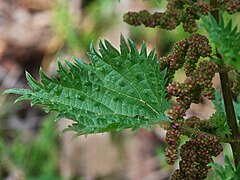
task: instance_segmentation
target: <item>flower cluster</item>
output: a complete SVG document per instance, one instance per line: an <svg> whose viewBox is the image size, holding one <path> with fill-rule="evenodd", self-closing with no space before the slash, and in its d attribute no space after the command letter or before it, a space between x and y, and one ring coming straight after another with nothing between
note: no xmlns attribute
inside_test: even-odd
<svg viewBox="0 0 240 180"><path fill-rule="evenodd" d="M211 10L211 6L207 3L203 1L199 0L201 1L193 2L191 1L186 4L188 4L186 8L182 22L183 22L183 27L186 32L190 32L191 33L197 31L198 27L196 21L198 19L199 19L198 13L200 13L204 15L207 15Z"/></svg>
<svg viewBox="0 0 240 180"><path fill-rule="evenodd" d="M168 143L168 147L165 150L166 155L166 159L167 163L172 165L176 161L178 157L178 153L177 148L178 150L180 136L181 132L181 129L180 124L176 123L178 122L173 122L167 132L166 137L166 142Z"/></svg>
<svg viewBox="0 0 240 180"><path fill-rule="evenodd" d="M214 63L209 61L203 60L205 61L200 62L198 67L194 70L192 76L189 76L184 82L184 83L173 82L169 84L167 88L167 92L170 96L174 96L177 97L176 102L172 107L172 108L169 112L169 116L171 120L176 120L181 119L187 114L185 114L188 108L190 107L191 103L199 103L201 96L204 96L210 100L214 99L214 89L212 85L212 78L213 78L215 74L217 69L217 65Z"/></svg>
<svg viewBox="0 0 240 180"><path fill-rule="evenodd" d="M199 58L202 57L207 57L211 54L212 50L208 40L206 37L198 34L194 34L190 36L188 40L189 46L186 55L186 59L184 65L185 72L187 76L190 76L194 71L196 67L196 64Z"/></svg>
<svg viewBox="0 0 240 180"><path fill-rule="evenodd" d="M238 0L223 0L221 3L221 4L226 11L230 14L233 14L240 11L240 1Z"/></svg>
<svg viewBox="0 0 240 180"><path fill-rule="evenodd" d="M173 51L172 54L171 54L166 57L161 58L161 64L160 69L161 71L165 69L165 68L169 69L167 70L167 74L169 81L172 79L173 79L174 75L177 70L182 68L185 61L185 57L187 52L188 47L188 43L187 39L183 39L183 40L176 42L173 47Z"/></svg>
<svg viewBox="0 0 240 180"><path fill-rule="evenodd" d="M211 53L211 47L206 37L198 34L192 34L189 38L176 42L173 47L173 53L161 59L161 63L160 70L167 68L168 69L167 74L168 72L169 83L167 87L167 91L168 95L176 97L176 101L171 108L168 113L169 118L172 120L172 124L167 133L166 140L169 146L165 149L166 155L166 159L169 164L173 164L177 158L178 150L179 139L181 131L181 127L179 125L183 121L183 117L186 115L186 111L190 108L191 103L199 103L202 96L206 97L210 100L214 99L214 95L215 91L212 85L212 79L216 72L218 66L214 63L206 60L202 60L197 67L197 63L200 57L208 57ZM175 82L171 81L176 71L181 68L184 68L187 78L183 83ZM199 120L195 118L196 122ZM199 125L202 123L198 123Z"/></svg>
<svg viewBox="0 0 240 180"><path fill-rule="evenodd" d="M206 178L207 177L208 169L211 168L206 165L212 161L212 156L216 156L220 154L223 150L221 145L219 141L216 136L209 136L205 134L201 133L203 134L198 134L196 137L191 139L181 146L181 153L180 151L181 160L179 164L180 168L174 172L172 176L172 180L192 179L196 179L201 180Z"/></svg>
<svg viewBox="0 0 240 180"><path fill-rule="evenodd" d="M173 47L173 51L172 54L168 55L167 57L163 57L161 60L161 65L160 70L162 70L166 68L168 68L168 79L171 80L177 70L182 68L183 66L187 76L190 76L194 71L196 67L197 60L201 57L207 57L211 54L212 50L208 40L206 37L199 34L194 34L187 38L182 40L175 43Z"/></svg>
<svg viewBox="0 0 240 180"><path fill-rule="evenodd" d="M199 19L198 13L200 13L204 15L207 15L211 10L211 6L207 3L201 0L199 0L196 2L185 0L169 0L167 6L167 8L165 12L156 12L152 14L145 10L138 12L129 12L124 15L123 20L127 23L131 25L138 26L142 24L143 24L147 27L159 27L165 29L171 30L176 28L182 21L184 30L191 33L197 31L198 25L197 27L196 20Z"/></svg>
<svg viewBox="0 0 240 180"><path fill-rule="evenodd" d="M199 124L200 120L201 122L200 118L199 118L195 116L193 116L189 117L189 118L185 120L185 124L189 127L194 128L198 125L196 124Z"/></svg>
<svg viewBox="0 0 240 180"><path fill-rule="evenodd" d="M195 116L190 116L192 117L187 118L184 123L187 126L191 128L197 129L204 132L212 133L216 131L217 130L213 127L212 126L211 121L207 120L199 120L201 119Z"/></svg>
<svg viewBox="0 0 240 180"><path fill-rule="evenodd" d="M138 12L140 13L134 12L129 12L125 14L124 13L123 20L126 22L131 25L138 26L142 24L143 24L147 27L158 27L170 30L175 29L181 22L182 17L183 13L182 8L183 10L183 4L181 1L177 0L170 0L167 5L167 10L164 12L156 12L152 14L145 10Z"/></svg>

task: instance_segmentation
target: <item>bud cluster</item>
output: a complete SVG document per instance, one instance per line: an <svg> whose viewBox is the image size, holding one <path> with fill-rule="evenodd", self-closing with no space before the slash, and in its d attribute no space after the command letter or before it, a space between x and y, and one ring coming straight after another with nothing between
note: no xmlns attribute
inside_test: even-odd
<svg viewBox="0 0 240 180"><path fill-rule="evenodd" d="M177 160L178 156L178 150L179 142L181 131L180 123L179 125L177 122L173 122L167 132L166 137L166 142L168 143L168 147L165 150L166 155L166 159L167 163L172 165Z"/></svg>
<svg viewBox="0 0 240 180"><path fill-rule="evenodd" d="M183 27L186 32L190 32L191 33L197 31L198 26L197 25L196 20L200 19L199 18L198 13L200 13L204 15L207 15L211 10L211 6L207 3L203 1L199 0L200 1L194 2L189 1L185 11L185 15L182 21L183 23Z"/></svg>
<svg viewBox="0 0 240 180"><path fill-rule="evenodd" d="M210 45L209 44L209 40L204 36L198 34L194 34L190 36L188 40L189 46L186 55L186 60L184 64L184 67L186 75L189 76L193 73L196 67L196 64L199 58L202 57L207 57L211 54L212 50Z"/></svg>
<svg viewBox="0 0 240 180"><path fill-rule="evenodd" d="M182 17L183 13L182 8L183 10L183 4L181 1L177 0L170 0L167 5L167 8L165 12L156 12L152 14L145 10L138 12L140 13L134 12L129 12L125 14L124 13L123 19L125 22L131 25L138 26L142 24L143 24L147 27L158 27L170 30L175 29L181 22Z"/></svg>
<svg viewBox="0 0 240 180"><path fill-rule="evenodd" d="M168 146L165 151L166 151L166 159L169 164L173 164L177 158L179 139L181 127L176 128L176 124L181 123L187 111L190 107L191 103L199 103L201 97L204 96L209 99L212 100L214 97L215 90L212 86L212 79L216 73L217 67L215 63L205 60L196 65L200 57L206 57L210 55L211 51L211 47L207 38L204 36L197 34L192 34L189 38L176 42L173 47L173 53L161 59L161 63L160 70L167 68L168 77L170 82L167 88L168 95L176 97L176 101L173 105L171 109L168 113L169 118L171 119L173 123L170 129L168 130L166 139L167 139ZM187 76L186 80L182 83L176 82L171 82L171 78L172 79L176 71L183 67ZM196 121L201 120L195 118Z"/></svg>
<svg viewBox="0 0 240 180"><path fill-rule="evenodd" d="M180 168L174 172L172 176L172 180L192 179L196 179L201 180L206 178L207 177L208 169L211 168L206 165L212 161L212 156L216 156L220 154L223 150L217 137L215 136L209 136L205 134L201 133L203 134L198 134L196 137L191 139L181 146L181 150L180 154L181 158L180 164Z"/></svg>
<svg viewBox="0 0 240 180"><path fill-rule="evenodd" d="M221 3L221 4L226 11L230 14L233 14L240 11L240 1L238 0L223 0Z"/></svg>
<svg viewBox="0 0 240 180"><path fill-rule="evenodd" d="M169 116L171 120L183 119L182 118L187 114L185 114L188 108L190 107L191 103L199 103L201 96L205 96L207 98L211 100L214 99L214 89L212 86L212 79L214 76L216 72L217 66L215 63L209 61L203 60L205 61L200 62L198 67L194 70L192 76L188 77L184 82L184 83L173 82L169 84L167 88L167 92L170 96L174 96L177 97L176 102L172 107L172 108L169 112Z"/></svg>
<svg viewBox="0 0 240 180"><path fill-rule="evenodd" d="M192 117L187 118L184 123L187 126L191 128L197 129L204 132L212 133L216 131L216 129L215 129L211 126L211 122L208 120L199 120L201 119L195 116L190 116Z"/></svg>
<svg viewBox="0 0 240 180"><path fill-rule="evenodd" d="M212 51L207 38L206 37L199 34L194 34L187 38L182 40L175 43L173 47L173 50L172 54L168 55L167 57L163 57L161 60L161 65L160 70L162 70L166 68L168 68L168 79L171 80L174 76L175 72L183 67L187 76L190 76L194 71L196 67L197 60L201 57L206 57L210 55Z"/></svg>
<svg viewBox="0 0 240 180"><path fill-rule="evenodd" d="M200 13L204 15L207 15L211 10L211 6L207 3L201 0L196 1L196 2L185 0L169 0L167 6L167 8L165 12L156 12L152 14L145 10L138 12L129 12L124 15L123 20L127 23L131 25L138 26L142 24L143 24L147 27L159 27L165 29L171 30L176 28L182 21L184 30L191 33L197 31L197 28L196 19L199 19L198 13Z"/></svg>
<svg viewBox="0 0 240 180"><path fill-rule="evenodd" d="M187 39L183 39L183 40L176 42L173 47L173 51L172 54L171 54L166 57L161 58L161 62L160 69L161 71L165 69L166 68L168 69L167 72L168 79L171 80L174 76L174 75L177 70L182 68L185 61L185 58L187 51L189 44L188 46L188 41Z"/></svg>

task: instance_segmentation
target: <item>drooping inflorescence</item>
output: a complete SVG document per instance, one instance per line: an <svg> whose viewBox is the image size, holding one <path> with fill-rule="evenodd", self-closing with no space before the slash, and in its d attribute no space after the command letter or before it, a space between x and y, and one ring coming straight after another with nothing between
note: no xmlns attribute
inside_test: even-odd
<svg viewBox="0 0 240 180"><path fill-rule="evenodd" d="M206 165L212 161L212 156L216 156L220 154L223 150L217 137L215 136L209 136L205 134L198 134L197 136L191 139L181 146L181 153L180 151L181 160L179 164L179 169L178 169L174 172L172 176L172 180L194 179L201 180L205 179L207 176L208 171L210 167Z"/></svg>
<svg viewBox="0 0 240 180"><path fill-rule="evenodd" d="M204 15L207 15L211 10L211 6L207 3L201 0L194 2L195 1L181 0L169 0L165 12L156 12L152 14L145 10L138 12L129 12L124 15L123 20L127 23L131 25L138 26L142 24L146 26L147 27L158 27L169 30L175 29L181 23L183 23L183 27L186 32L190 32L191 33L196 31L198 27L196 22L199 18L198 12Z"/></svg>
<svg viewBox="0 0 240 180"><path fill-rule="evenodd" d="M175 72L183 67L187 76L190 76L194 71L196 67L196 63L197 63L200 57L208 57L211 53L212 52L211 47L207 38L206 37L199 34L193 34L188 38L184 39L175 43L173 47L173 52L169 55L166 57L161 58L161 65L160 69L161 71L165 69L166 68L168 69L167 73L169 82L171 82L171 81L174 76Z"/></svg>
<svg viewBox="0 0 240 180"><path fill-rule="evenodd" d="M212 85L212 79L217 71L218 67L215 63L207 60L202 60L197 66L198 60L202 57L209 57L212 51L207 38L204 36L197 34L192 34L189 38L176 42L173 47L173 53L161 59L161 63L160 70L167 68L168 69L167 74L168 72L169 83L167 87L167 92L170 97L176 97L176 102L172 106L168 113L168 115L172 122L171 126L170 126L166 135L166 141L168 145L165 150L166 154L166 160L169 164L173 164L178 157L178 149L180 136L182 129L181 125L184 123L184 116L186 116L186 112L190 107L191 103L199 103L202 96L203 96L210 100L214 99L215 95L214 96L215 90ZM172 81L175 73L179 68L183 68L187 77L183 83ZM196 117L191 119L195 121L195 124L201 125L199 118Z"/></svg>
<svg viewBox="0 0 240 180"><path fill-rule="evenodd" d="M126 22L131 25L138 26L142 24L143 24L147 27L158 27L166 29L171 30L175 28L181 23L183 12L183 4L181 1L177 0L172 0L168 2L166 11L162 13L163 12L156 12L152 14L145 10L138 12L129 12L125 14L124 13L123 20Z"/></svg>
<svg viewBox="0 0 240 180"><path fill-rule="evenodd" d="M204 57L209 56L211 52L211 48L208 43L207 39L203 36L196 34L190 37L187 42L188 44L188 48L185 48L185 56L182 56L181 59L177 56L179 51L183 55L181 47L177 48L179 46L174 46L174 50L172 54L162 59L161 65L162 64L161 68L167 67L172 78L177 69L183 66L185 71L187 78L184 83L174 82L170 83L167 88L168 95L177 97L177 103L173 106L171 114L174 115L170 118L175 120L179 118L181 119L185 114L186 110L190 107L191 103L198 103L200 99L201 95L202 95L211 100L214 98L214 90L212 86L212 79L216 73L217 67L215 63L205 60L199 63L198 67L195 66L201 56ZM180 43L178 41L175 45Z"/></svg>
<svg viewBox="0 0 240 180"><path fill-rule="evenodd" d="M206 37L199 34L194 34L189 37L188 42L189 46L186 54L184 66L184 69L187 76L191 76L191 75L194 71L196 67L196 64L199 58L202 57L207 57L211 54L212 50L208 40Z"/></svg>
<svg viewBox="0 0 240 180"><path fill-rule="evenodd" d="M197 31L198 27L196 21L197 20L199 19L198 13L200 13L204 15L207 15L211 10L211 6L207 3L201 0L196 2L190 1L185 1L186 5L185 11L184 14L182 21L183 25L183 29L187 32L191 32L190 33Z"/></svg>
<svg viewBox="0 0 240 180"><path fill-rule="evenodd" d="M168 131L172 131L176 134L180 133L180 130L178 133L173 127L178 123L183 121L183 118L186 114L187 109L189 109L192 103L199 103L201 96L204 96L209 99L214 99L214 89L211 81L216 71L217 65L212 62L206 61L202 61L199 65L195 70L192 76L187 78L184 83L172 82L167 88L168 95L177 97L176 101L169 112L169 117L172 121L172 125ZM175 144L169 143L167 139L168 146L166 150L166 154L167 160L172 165L176 159L177 153L178 153L176 145L179 140L180 135L174 136ZM172 138L171 133L167 133L166 139ZM182 128L177 128L180 129Z"/></svg>
<svg viewBox="0 0 240 180"><path fill-rule="evenodd" d="M186 113L192 103L199 103L202 97L212 100L215 100L215 89L213 86L212 80L216 72L220 72L219 66L216 64L211 55L212 51L208 38L199 34L192 34L191 36L175 43L171 54L160 59L160 71L166 70L167 78L166 89L168 94L168 98L174 97L175 100L171 108L168 112L168 116L171 120L171 124L168 129L166 136L166 141L168 145L165 150L166 154L166 160L169 164L173 164L178 158L178 152L180 136L182 134L188 135L191 139L181 147L180 156L181 156L180 167L172 176L172 180L202 179L206 179L209 167L206 165L212 161L212 156L217 156L222 150L219 140L215 135L219 135L219 129L212 125L211 117L207 120L202 120L198 117L194 116L186 118ZM157 12L151 13L146 10L138 12L129 12L125 14L123 18L125 22L131 25L138 26L143 25L147 27L158 27L164 29L170 30L174 29L181 24L185 32L193 33L198 30L197 20L201 18L203 22L207 15L209 19L214 20L212 24L205 20L204 26L208 27L209 38L213 44L212 37L218 37L215 32L222 31L218 30L218 24L214 19L218 17L209 15L211 13L215 15L222 10L230 14L240 12L240 0L218 0L214 1L198 0L168 0L165 12ZM186 78L183 83L173 81L175 73L180 69L185 71ZM240 76L238 71L232 90L238 94L240 91ZM235 62L238 56L234 56L237 48L232 48L231 52L226 51L227 57L233 57L229 59ZM228 42L223 41L220 43L213 42L216 46L220 44L232 45L232 47L239 47L232 44L233 40L228 38ZM231 20L226 29L226 36L222 36L227 38L231 30ZM186 134L186 127L201 132L196 134L189 132ZM218 48L222 58L226 48ZM223 19L220 18L220 27L225 28ZM235 29L231 32L234 40L237 29ZM229 130L228 133L221 134L232 134ZM211 58L211 61L206 58ZM205 133L211 133L212 135L207 134Z"/></svg>
<svg viewBox="0 0 240 180"><path fill-rule="evenodd" d="M209 3L202 0L168 0L168 3L164 12L157 12L151 13L147 10L143 10L138 12L129 12L123 15L123 20L127 23L131 25L138 26L142 25L153 28L158 27L163 29L172 30L174 29L182 23L183 30L187 32L192 33L197 31L198 27L196 20L199 20L199 14L208 15L214 8L211 7ZM220 0L218 9L226 10L229 14L233 14L240 11L240 0Z"/></svg>
<svg viewBox="0 0 240 180"><path fill-rule="evenodd" d="M181 128L180 124L175 121L176 122L173 122L167 132L166 139L166 143L167 141L168 146L165 150L166 155L166 159L167 163L172 165L178 158L178 152L179 140L181 132Z"/></svg>
<svg viewBox="0 0 240 180"><path fill-rule="evenodd" d="M222 6L229 14L233 14L240 11L240 1L238 0L223 0L220 2Z"/></svg>

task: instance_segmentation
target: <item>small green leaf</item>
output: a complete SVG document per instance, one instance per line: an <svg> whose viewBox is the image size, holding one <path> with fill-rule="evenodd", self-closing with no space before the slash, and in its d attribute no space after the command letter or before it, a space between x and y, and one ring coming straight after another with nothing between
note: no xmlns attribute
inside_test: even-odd
<svg viewBox="0 0 240 180"><path fill-rule="evenodd" d="M231 136L231 131L227 123L226 113L225 112L223 99L219 91L217 90L215 90L215 99L212 101L215 107L216 111L216 112L211 115L210 119L212 123L211 126L215 128L216 128L216 134L221 137Z"/></svg>
<svg viewBox="0 0 240 180"><path fill-rule="evenodd" d="M203 22L203 27L205 28L209 35L209 40L213 43L214 43L224 62L230 65L234 68L236 69L240 69L240 34L237 30L237 24L233 29L232 26L232 20L230 20L225 28L224 24L223 15L221 12L220 17L219 24L217 24L215 20L211 14L208 15L208 17L201 15L201 18Z"/></svg>
<svg viewBox="0 0 240 180"><path fill-rule="evenodd" d="M240 168L240 164L236 170L234 166L233 166L228 156L225 156L224 159L224 167L221 165L213 162L208 164L209 167L210 165L213 169L214 175L214 180L220 180L218 179L225 180L240 180Z"/></svg>

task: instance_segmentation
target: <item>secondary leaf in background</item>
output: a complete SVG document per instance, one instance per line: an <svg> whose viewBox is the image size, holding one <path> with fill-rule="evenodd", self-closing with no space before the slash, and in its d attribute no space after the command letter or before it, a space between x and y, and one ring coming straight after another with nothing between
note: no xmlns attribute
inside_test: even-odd
<svg viewBox="0 0 240 180"><path fill-rule="evenodd" d="M228 126L226 119L226 114L225 112L223 99L220 92L217 89L215 92L215 99L212 101L215 107L216 111L210 118L210 119L212 122L212 127L216 128L217 130L217 135L223 137L231 135L231 132ZM233 102L235 113L238 120L238 124L240 128L240 95L239 95L236 102L234 100Z"/></svg>
<svg viewBox="0 0 240 180"><path fill-rule="evenodd" d="M214 175L214 180L220 180L218 179L225 180L240 180L240 163L237 168L234 167L230 161L231 160L227 157L229 156L225 156L224 161L225 166L224 167L219 164L218 164L214 162L210 163L207 165L213 167Z"/></svg>
<svg viewBox="0 0 240 180"><path fill-rule="evenodd" d="M215 90L215 99L212 101L215 107L214 107L216 110L216 112L212 114L211 118L210 116L210 121L212 122L211 126L217 129L216 130L217 135L223 137L231 135L231 131L227 123L226 115L225 112L223 99L220 92L217 90Z"/></svg>
<svg viewBox="0 0 240 180"><path fill-rule="evenodd" d="M226 26L225 26L222 13L220 16L219 24L217 24L217 23L211 14L207 15L209 16L201 16L201 18L203 22L203 26L209 34L209 39L212 43L216 44L215 45L222 57L224 62L228 64L233 66L235 68L240 69L240 34L238 31L237 24L233 29L232 26L232 20L230 20Z"/></svg>
<svg viewBox="0 0 240 180"><path fill-rule="evenodd" d="M32 89L11 89L4 92L7 93L22 94L16 101L25 100L32 100L31 105L42 104L46 106L46 113L51 110L59 112L59 117L66 117L75 121L68 129L76 131L78 135L94 133L98 133L122 130L128 128L134 129L143 127L150 128L152 124L157 124L162 120L168 120L164 113L169 108L170 104L165 98L166 94L165 89L165 70L161 74L159 70L159 65L156 54L153 49L147 56L146 45L144 42L139 54L137 48L133 42L129 39L129 48L123 37L121 38L120 52L113 47L108 41L104 41L105 45L100 40L99 47L100 53L97 53L92 43L90 50L88 54L90 59L90 65L77 59L75 63L66 62L70 70L65 69L60 62L58 73L59 79L47 77L41 69L40 71L41 79L41 83L35 81L30 74L26 74L29 85Z"/></svg>

